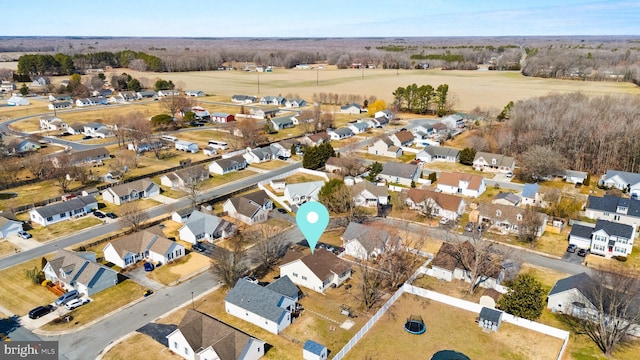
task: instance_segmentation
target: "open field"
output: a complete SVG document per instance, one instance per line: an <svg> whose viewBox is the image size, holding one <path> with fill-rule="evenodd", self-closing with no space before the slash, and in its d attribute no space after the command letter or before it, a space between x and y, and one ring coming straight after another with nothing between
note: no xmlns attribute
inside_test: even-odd
<svg viewBox="0 0 640 360"><path fill-rule="evenodd" d="M498 332L484 332L474 321L477 314L416 296L404 294L347 355L344 359L364 359L369 357L383 359L410 359L419 354L419 358L427 358L436 352L442 350L453 350L461 352L473 359L555 359L562 345L562 340L509 324L503 322ZM404 331L403 324L412 314L421 315L428 331L421 335L413 335Z"/></svg>
<svg viewBox="0 0 640 360"><path fill-rule="evenodd" d="M468 111L477 106L502 108L509 102L555 93L581 92L595 95L621 93L640 94L640 88L629 83L569 81L526 77L517 72L470 71L418 70L401 70L367 69L363 72L358 69L349 69L341 70L326 68L318 71L310 70L284 69L277 68L273 73L263 73L232 71L216 71L173 73L142 73L127 69L127 73L135 77L159 78L185 83L187 88L199 89L209 94L233 96L235 94L260 95L296 94L308 101L312 100L314 93L327 92L337 92L345 94L372 95L391 103L393 99L392 93L400 86L404 87L413 83L437 86L441 84L448 84L452 96L456 98L455 110ZM109 78L114 74L122 73L122 68L105 74ZM320 81L316 87L316 75ZM258 93L258 75L260 84Z"/></svg>

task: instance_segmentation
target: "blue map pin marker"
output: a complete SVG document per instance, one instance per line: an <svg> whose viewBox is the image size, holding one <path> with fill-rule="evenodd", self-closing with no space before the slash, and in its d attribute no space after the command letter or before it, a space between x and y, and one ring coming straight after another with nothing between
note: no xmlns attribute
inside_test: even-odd
<svg viewBox="0 0 640 360"><path fill-rule="evenodd" d="M313 254L318 241L329 223L329 212L323 204L314 201L310 201L300 206L296 214L296 221L298 226L305 237L310 247L312 254Z"/></svg>

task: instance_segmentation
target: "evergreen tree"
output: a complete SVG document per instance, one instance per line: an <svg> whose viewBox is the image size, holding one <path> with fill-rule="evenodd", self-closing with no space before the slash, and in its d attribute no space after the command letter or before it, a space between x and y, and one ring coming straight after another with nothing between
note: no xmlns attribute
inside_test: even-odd
<svg viewBox="0 0 640 360"><path fill-rule="evenodd" d="M502 296L498 302L498 308L510 314L530 320L534 320L540 317L545 306L544 303L546 294L540 282L532 276L528 274L521 274L514 280L506 284L509 288L508 293Z"/></svg>
<svg viewBox="0 0 640 360"><path fill-rule="evenodd" d="M472 148L466 148L462 150L461 150L459 155L460 163L464 165L468 165L471 166L476 155L476 150Z"/></svg>

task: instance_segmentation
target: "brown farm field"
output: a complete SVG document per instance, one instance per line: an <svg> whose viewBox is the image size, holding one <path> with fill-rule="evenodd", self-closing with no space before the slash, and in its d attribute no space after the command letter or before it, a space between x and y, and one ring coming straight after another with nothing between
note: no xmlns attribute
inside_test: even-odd
<svg viewBox="0 0 640 360"><path fill-rule="evenodd" d="M321 70L276 69L271 73L264 73L233 71L214 71L171 73L142 73L127 69L128 73L135 77L160 78L171 80L175 83L185 83L187 88L199 89L210 95L230 97L235 94L260 95L279 95L296 94L308 101L312 100L315 93L339 92L343 94L372 95L391 103L392 93L400 86L404 87L413 83L420 85L427 84L434 85L449 84L450 93L455 100L454 109L462 111L469 111L477 106L502 108L509 102L556 93L581 92L594 95L613 94L640 94L640 88L630 83L572 81L526 77L517 72L469 71L456 70L450 71L436 69L430 70L401 70L367 69L363 72L357 69L348 69L340 70L329 67ZM123 69L117 69L114 73L121 73ZM107 79L113 74L107 73Z"/></svg>

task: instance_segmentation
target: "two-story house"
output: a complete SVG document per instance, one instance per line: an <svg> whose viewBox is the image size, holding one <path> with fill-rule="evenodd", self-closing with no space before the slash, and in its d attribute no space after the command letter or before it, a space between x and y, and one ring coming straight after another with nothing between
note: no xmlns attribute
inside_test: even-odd
<svg viewBox="0 0 640 360"><path fill-rule="evenodd" d="M437 181L437 189L444 193L453 194L477 198L486 191L486 185L482 176L456 172L442 172Z"/></svg>
<svg viewBox="0 0 640 360"><path fill-rule="evenodd" d="M433 216L438 216L454 220L460 217L464 212L466 204L463 198L453 195L443 193L439 193L431 190L413 188L408 190L405 202L410 209L419 211L424 214L429 214Z"/></svg>
<svg viewBox="0 0 640 360"><path fill-rule="evenodd" d="M590 249L591 253L601 255L608 258L614 256L627 256L631 254L634 241L636 235L634 227L629 225L607 221L603 219L598 219L594 227L578 224L574 224L569 235L569 243L583 249Z"/></svg>
<svg viewBox="0 0 640 360"><path fill-rule="evenodd" d="M590 195L588 198L585 208L585 215L590 219L601 219L633 226L637 230L640 226L640 200L619 197L612 195L605 195L601 197Z"/></svg>

